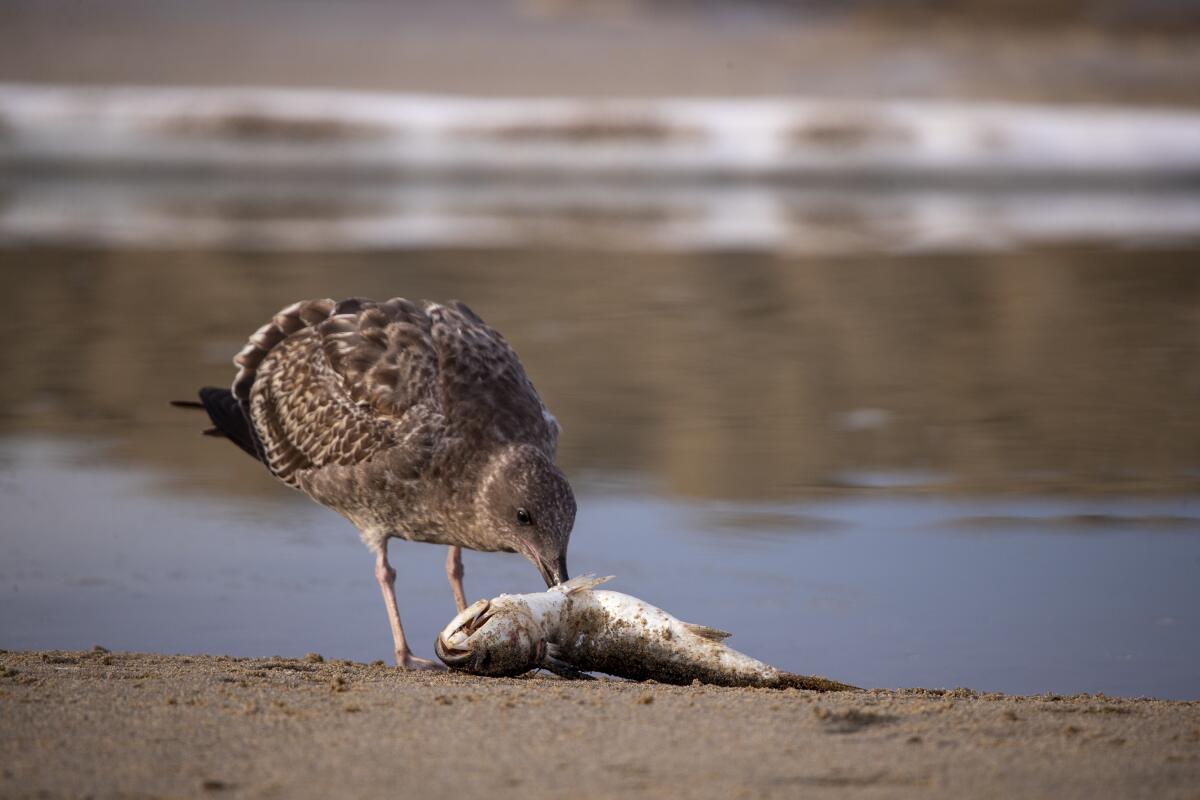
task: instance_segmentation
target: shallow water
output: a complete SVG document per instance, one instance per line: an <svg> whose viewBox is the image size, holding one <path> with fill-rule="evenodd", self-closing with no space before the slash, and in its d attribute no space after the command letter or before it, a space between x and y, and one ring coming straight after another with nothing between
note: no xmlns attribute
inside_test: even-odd
<svg viewBox="0 0 1200 800"><path fill-rule="evenodd" d="M203 420L165 405L203 385L229 382L228 358L271 311L302 296L461 297L509 337L565 431L559 455L581 498L571 555L572 570L617 574L613 588L644 597L682 618L734 631L733 646L784 667L870 686L969 686L980 690L1200 697L1200 425L1194 411L1200 388L1200 283L1196 250L1077 247L974 255L787 257L755 252L668 254L541 249L342 254L26 249L0 250L0 290L8 302L0 326L0 496L3 504L0 647L105 647L137 650L387 658L391 642L368 555L348 523L274 483L261 468L226 443L198 436ZM393 543L404 623L423 655L453 611L439 547ZM537 572L515 555L466 554L468 596L538 589Z"/></svg>

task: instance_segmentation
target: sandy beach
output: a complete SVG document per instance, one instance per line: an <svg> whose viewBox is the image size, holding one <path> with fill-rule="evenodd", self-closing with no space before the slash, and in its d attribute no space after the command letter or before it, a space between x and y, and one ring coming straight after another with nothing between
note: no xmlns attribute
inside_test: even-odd
<svg viewBox="0 0 1200 800"><path fill-rule="evenodd" d="M538 675L517 679L481 679L457 674L404 673L379 663L369 665L311 655L301 660L88 652L0 652L0 797L259 797L396 796L515 797L792 797L796 796L979 797L1196 797L1200 783L1200 702L1122 699L1095 695L1018 697L955 689L909 689L838 693L685 687L611 681L573 682Z"/></svg>

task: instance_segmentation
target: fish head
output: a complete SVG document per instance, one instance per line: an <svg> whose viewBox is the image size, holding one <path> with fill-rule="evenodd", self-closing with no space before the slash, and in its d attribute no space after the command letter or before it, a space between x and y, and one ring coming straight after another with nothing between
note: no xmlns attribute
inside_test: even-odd
<svg viewBox="0 0 1200 800"><path fill-rule="evenodd" d="M435 643L435 653L448 667L478 675L497 676L513 676L523 674L538 666L539 655L544 647L542 633L526 605L511 596L502 596L492 600L480 600L460 612L440 633Z"/></svg>

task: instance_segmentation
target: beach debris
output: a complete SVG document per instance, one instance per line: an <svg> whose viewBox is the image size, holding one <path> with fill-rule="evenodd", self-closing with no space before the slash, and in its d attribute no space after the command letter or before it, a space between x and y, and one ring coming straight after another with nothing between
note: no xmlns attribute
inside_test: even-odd
<svg viewBox="0 0 1200 800"><path fill-rule="evenodd" d="M858 688L827 679L784 672L733 649L722 643L730 634L706 626L683 622L663 610L630 595L593 588L611 578L583 575L540 593L508 595L478 601L459 613L438 636L434 647L439 658L453 669L486 676L516 676L540 667L564 677L580 678L593 671L630 679L685 685L698 681L715 685L840 691Z"/></svg>

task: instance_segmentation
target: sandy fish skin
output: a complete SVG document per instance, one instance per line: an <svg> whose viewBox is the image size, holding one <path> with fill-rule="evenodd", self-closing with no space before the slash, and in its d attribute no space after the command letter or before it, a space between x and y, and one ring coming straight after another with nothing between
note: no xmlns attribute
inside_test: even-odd
<svg viewBox="0 0 1200 800"><path fill-rule="evenodd" d="M441 659L453 668L481 675L517 675L539 667L570 677L589 672L600 672L636 680L654 680L665 683L688 684L694 681L725 686L792 687L826 691L856 688L825 679L786 673L724 645L728 633L681 621L665 611L630 595L592 588L607 579L583 576L539 594L505 595L475 603L453 619L438 637L434 648Z"/></svg>

